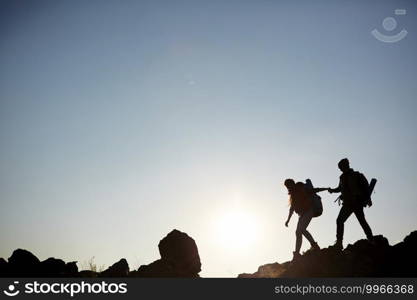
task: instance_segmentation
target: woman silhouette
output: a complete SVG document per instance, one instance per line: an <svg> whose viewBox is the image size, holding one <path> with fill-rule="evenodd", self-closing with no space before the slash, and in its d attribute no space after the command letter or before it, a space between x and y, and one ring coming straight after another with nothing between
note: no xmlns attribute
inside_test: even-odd
<svg viewBox="0 0 417 300"><path fill-rule="evenodd" d="M297 224L296 235L296 241L295 250L293 253L293 260L298 258L300 255L300 251L302 243L302 235L311 243L311 248L319 250L320 248L312 236L308 231L307 228L311 220L315 214L312 199L312 195L316 193L321 191L328 190L328 188L313 188L301 182L296 182L292 179L286 179L284 184L288 190L288 193L290 196L289 202L290 206L288 218L284 225L287 227L290 220L294 211L299 215L299 219Z"/></svg>

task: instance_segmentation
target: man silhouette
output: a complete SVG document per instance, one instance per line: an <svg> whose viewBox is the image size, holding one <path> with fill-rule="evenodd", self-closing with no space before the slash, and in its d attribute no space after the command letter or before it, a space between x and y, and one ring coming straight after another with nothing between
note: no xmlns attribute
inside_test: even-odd
<svg viewBox="0 0 417 300"><path fill-rule="evenodd" d="M354 213L366 235L368 240L372 240L373 236L372 231L365 218L364 211L364 204L363 197L366 197L362 193L358 180L358 176L359 172L354 171L350 166L348 158L343 158L338 164L339 169L342 171L340 178L339 184L337 188L327 190L331 193L336 193L341 192L342 205L337 220L337 230L335 247L341 250L343 246L344 224L353 212ZM368 205L372 205L369 201Z"/></svg>

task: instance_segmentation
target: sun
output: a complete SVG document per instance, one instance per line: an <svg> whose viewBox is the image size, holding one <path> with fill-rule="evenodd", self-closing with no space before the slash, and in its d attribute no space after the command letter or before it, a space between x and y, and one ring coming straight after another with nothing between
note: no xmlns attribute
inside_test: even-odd
<svg viewBox="0 0 417 300"><path fill-rule="evenodd" d="M254 215L244 211L229 211L231 212L226 212L216 220L216 231L215 229L216 239L227 249L233 251L241 251L248 250L254 247L256 243L259 234L258 229L258 223Z"/></svg>

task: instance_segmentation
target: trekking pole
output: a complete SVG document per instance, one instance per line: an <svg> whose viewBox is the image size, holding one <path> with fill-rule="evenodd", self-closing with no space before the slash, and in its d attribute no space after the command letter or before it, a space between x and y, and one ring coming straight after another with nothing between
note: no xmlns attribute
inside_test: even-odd
<svg viewBox="0 0 417 300"><path fill-rule="evenodd" d="M377 182L377 179L373 178L372 178L369 185L369 195L371 195L374 189Z"/></svg>
<svg viewBox="0 0 417 300"><path fill-rule="evenodd" d="M370 208L373 204L371 198L371 196L374 190L375 186L377 182L377 179L373 178L372 178L369 185L369 191L368 189L369 195L369 200L367 204Z"/></svg>

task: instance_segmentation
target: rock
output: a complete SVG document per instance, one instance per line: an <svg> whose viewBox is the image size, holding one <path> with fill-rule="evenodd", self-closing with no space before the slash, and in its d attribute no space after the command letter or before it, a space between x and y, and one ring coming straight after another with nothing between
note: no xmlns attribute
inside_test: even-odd
<svg viewBox="0 0 417 300"><path fill-rule="evenodd" d="M128 277L134 278L136 277L140 277L139 274L138 270L132 270L134 271L130 271L128 275Z"/></svg>
<svg viewBox="0 0 417 300"><path fill-rule="evenodd" d="M352 245L348 245L344 251L344 257L349 263L348 267L350 268L351 272L350 276L355 277L378 277L383 276L387 269L386 267L387 263L386 262L390 260L391 249L387 239L381 235L379 235L374 237L372 243L364 239L356 242Z"/></svg>
<svg viewBox="0 0 417 300"><path fill-rule="evenodd" d="M151 277L156 278L154 277L160 278L179 277L173 266L166 261L165 261L161 259L155 261L148 265L144 265L140 266L137 272L133 274L132 275L132 276L137 277Z"/></svg>
<svg viewBox="0 0 417 300"><path fill-rule="evenodd" d="M0 259L0 275L4 277L82 277L86 278L105 277L124 277L128 276L133 277L199 277L198 273L201 271L201 264L197 246L194 240L186 234L177 230L174 230L159 242L158 246L161 258L148 265L141 266L137 271L129 272L129 266L126 259L122 259L101 273L87 270L79 272L76 262L65 263L62 259L49 258L41 262L37 257L27 250L19 249L15 250L7 263L4 259Z"/></svg>
<svg viewBox="0 0 417 300"><path fill-rule="evenodd" d="M199 277L198 273L201 271L201 264L197 246L194 240L186 234L175 229L159 242L158 246L161 257L162 258L148 265L141 265L137 272L131 272L130 276L141 277Z"/></svg>
<svg viewBox="0 0 417 300"><path fill-rule="evenodd" d="M409 235L404 238L404 242L408 247L412 249L416 249L417 247L417 231L414 231L409 234Z"/></svg>
<svg viewBox="0 0 417 300"><path fill-rule="evenodd" d="M65 275L66 275L66 265L64 261L60 259L50 258L49 258L44 261L40 262L39 267L39 274L43 276L44 277L61 277Z"/></svg>
<svg viewBox="0 0 417 300"><path fill-rule="evenodd" d="M0 277L5 277L9 272L8 268L8 264L6 260L2 258L0 258Z"/></svg>
<svg viewBox="0 0 417 300"><path fill-rule="evenodd" d="M65 268L65 274L69 277L77 277L78 275L78 269L77 262L75 261L71 262L66 263Z"/></svg>
<svg viewBox="0 0 417 300"><path fill-rule="evenodd" d="M66 264L63 260L54 258L49 258L41 262L36 256L27 250L17 249L12 254L7 263L4 259L0 259L0 276L3 277L78 277L78 268L75 261Z"/></svg>
<svg viewBox="0 0 417 300"><path fill-rule="evenodd" d="M348 265L347 261L340 259L340 252L332 247L328 247L330 248L320 250L316 250L308 251L295 261L289 262L286 265L286 270L282 272L280 277L298 277L302 276L307 277L336 277L341 276L345 272Z"/></svg>
<svg viewBox="0 0 417 300"><path fill-rule="evenodd" d="M319 250L309 250L296 260L282 264L275 263L266 265L259 267L258 271L252 274L243 273L237 277L242 278L295 277L417 277L417 260L415 260L415 254L417 251L417 231L414 231L400 243L390 247L387 239L381 235L375 236L372 242L364 239L348 245L343 251L339 251L332 246Z"/></svg>
<svg viewBox="0 0 417 300"><path fill-rule="evenodd" d="M114 264L104 271L100 273L99 277L126 277L129 273L129 266L126 260L126 259L123 258Z"/></svg>
<svg viewBox="0 0 417 300"><path fill-rule="evenodd" d="M161 259L166 261L170 263L174 268L180 277L196 277L201 270L201 264L197 246L194 240L185 233L179 231L175 229L168 234L165 238L161 240L158 246L161 257Z"/></svg>
<svg viewBox="0 0 417 300"><path fill-rule="evenodd" d="M94 278L98 277L98 273L90 270L83 270L78 273L79 277L86 278Z"/></svg>
<svg viewBox="0 0 417 300"><path fill-rule="evenodd" d="M415 259L415 255L417 252L417 231L412 231L409 235L405 237L403 241L394 246L392 252L392 258L389 263L394 277L416 277L417 269L417 260Z"/></svg>
<svg viewBox="0 0 417 300"><path fill-rule="evenodd" d="M13 252L11 257L8 259L9 273L12 277L29 277L39 275L39 266L40 262L38 258L30 252L22 249L18 249Z"/></svg>
<svg viewBox="0 0 417 300"><path fill-rule="evenodd" d="M241 274L238 275L238 278L276 278L280 276L286 269L285 266L278 263L270 263L272 264L267 264L259 267L257 272L250 274L245 273Z"/></svg>

